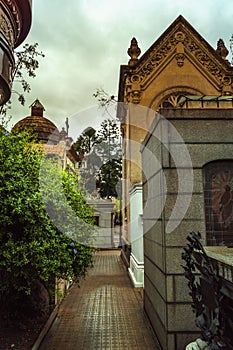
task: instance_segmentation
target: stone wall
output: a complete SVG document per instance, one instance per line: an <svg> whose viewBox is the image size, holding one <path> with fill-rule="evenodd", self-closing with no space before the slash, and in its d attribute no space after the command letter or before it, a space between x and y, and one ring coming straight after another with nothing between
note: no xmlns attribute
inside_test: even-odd
<svg viewBox="0 0 233 350"><path fill-rule="evenodd" d="M177 350L184 349L187 344L198 337L199 331L195 325L195 320L191 308L191 301L188 288L183 273L181 254L186 241L187 234L191 231L200 231L205 242L205 218L203 184L203 166L209 162L221 159L231 159L233 154L233 109L226 110L222 109L185 109L164 109L160 111L162 118L157 115L148 134L143 143L142 150L142 167L144 171L143 186L143 217L145 274L144 279L144 302L145 310L151 322L163 350ZM177 199L180 205L176 209L176 213L172 212ZM173 137L172 130L177 134L180 138Z"/></svg>

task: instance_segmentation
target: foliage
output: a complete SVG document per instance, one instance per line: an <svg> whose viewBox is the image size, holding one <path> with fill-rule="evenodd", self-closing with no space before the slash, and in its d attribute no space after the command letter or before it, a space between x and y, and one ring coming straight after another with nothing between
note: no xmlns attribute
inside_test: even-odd
<svg viewBox="0 0 233 350"><path fill-rule="evenodd" d="M78 138L74 144L73 143L74 148L79 155L81 172L81 180L83 188L87 190L87 192L91 193L95 191L96 186L95 181L95 177L93 176L99 168L101 163L100 157L96 154L94 146L98 142L95 129L89 126ZM86 161L86 166L82 167L81 165L84 157Z"/></svg>
<svg viewBox="0 0 233 350"><path fill-rule="evenodd" d="M111 118L104 120L101 124L100 128L97 132L92 128L88 128L82 133L74 144L76 150L81 156L82 160L85 156L86 166L87 167L81 168L81 173L83 182L86 188L91 194L97 188L101 197L104 198L117 197L119 192L116 187L118 185L121 178L121 141L119 129L119 124L118 120Z"/></svg>
<svg viewBox="0 0 233 350"><path fill-rule="evenodd" d="M65 233L75 241L80 242L86 245L93 245L93 235L94 213L93 208L87 205L86 201L81 192L77 175L67 168L67 171L62 171L60 161L51 159L45 159L41 165L40 178L40 189L47 213L48 213L50 218L59 230Z"/></svg>
<svg viewBox="0 0 233 350"><path fill-rule="evenodd" d="M90 127L86 128L76 141L73 145L73 146L78 153L80 157L81 161L83 159L84 155L90 153L94 145L97 141L96 135L96 131L94 128Z"/></svg>
<svg viewBox="0 0 233 350"><path fill-rule="evenodd" d="M108 198L113 197L118 198L120 191L119 179L121 178L121 172L122 168L121 164L121 160L117 159L111 159L101 166L99 173L97 176L97 180L96 184L100 194L101 198Z"/></svg>
<svg viewBox="0 0 233 350"><path fill-rule="evenodd" d="M93 249L75 240L74 236L66 234L57 228L54 221L50 218L46 209L39 179L41 164L44 158L43 150L40 146L36 146L31 140L31 136L26 134L15 134L0 130L0 198L1 202L0 213L0 240L1 244L0 257L0 299L2 304L8 302L8 306L14 307L22 295L29 294L36 281L40 281L45 284L54 277L72 279L77 282L81 276L85 276L87 268L92 262L92 255ZM72 210L90 227L93 221L91 211L77 187L77 181L74 175L67 172L61 172L57 166L56 170L60 175L67 202L72 206ZM56 188L48 194L53 198ZM79 232L80 236L84 235L87 240L87 233ZM79 226L79 231L84 228Z"/></svg>
<svg viewBox="0 0 233 350"><path fill-rule="evenodd" d="M116 97L114 95L110 95L102 88L98 88L94 94L93 95L97 100L100 106L103 107L107 108L110 105L116 102L117 102Z"/></svg>
<svg viewBox="0 0 233 350"><path fill-rule="evenodd" d="M119 127L119 123L117 119L107 119L102 122L99 130L97 133L97 137L96 137L98 141L96 144L96 150L98 154L100 154L101 158L103 162L104 163L109 160L114 158L119 159L121 159L121 141Z"/></svg>
<svg viewBox="0 0 233 350"><path fill-rule="evenodd" d="M40 51L38 51L38 43L30 44L27 43L23 45L22 50L17 51L16 50L14 54L15 58L15 66L12 77L13 85L12 93L16 93L18 96L18 100L23 106L25 102L25 93L29 93L31 89L30 85L27 78L35 78L36 74L35 72L39 67L39 63L38 58L46 56ZM11 101L8 101L6 104L1 106L0 113L2 116L6 116L7 112L11 107ZM16 88L17 85L21 87L16 89Z"/></svg>

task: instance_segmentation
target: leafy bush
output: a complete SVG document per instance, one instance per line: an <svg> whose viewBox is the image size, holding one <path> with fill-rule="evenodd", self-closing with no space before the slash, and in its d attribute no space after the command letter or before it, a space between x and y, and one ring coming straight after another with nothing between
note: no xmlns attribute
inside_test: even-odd
<svg viewBox="0 0 233 350"><path fill-rule="evenodd" d="M0 299L2 303L15 306L22 295L29 294L37 280L45 284L56 276L63 279L71 278L76 282L81 277L85 276L88 266L92 265L93 248L87 245L91 240L92 234L93 214L92 209L88 207L78 187L77 177L67 171L62 171L60 167L53 165L46 171L55 172L58 177L53 178L52 186L50 192L45 194L43 186L47 182L38 179L45 173L40 170L45 158L42 147L37 145L31 140L31 136L26 134L14 134L1 130L0 135L0 241L1 246L0 253ZM60 215L59 220L64 223L62 228L57 227L57 223L47 209L50 200L57 200L60 195L56 215ZM62 182L63 195L57 191L56 182L59 176ZM70 208L72 215L64 212L64 207L62 201L65 197L66 208ZM64 218L64 214L69 214L68 218ZM85 237L82 242L81 237ZM81 219L74 219L76 217Z"/></svg>

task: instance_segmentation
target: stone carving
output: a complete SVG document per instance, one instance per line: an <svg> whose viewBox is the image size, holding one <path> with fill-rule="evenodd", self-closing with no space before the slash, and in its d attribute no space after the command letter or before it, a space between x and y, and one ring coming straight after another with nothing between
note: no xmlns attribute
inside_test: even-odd
<svg viewBox="0 0 233 350"><path fill-rule="evenodd" d="M175 57L177 61L177 65L180 67L182 67L184 63L185 56L184 51L184 46L182 42L178 42L176 47L177 55L176 53ZM179 36L180 38L184 38L184 36Z"/></svg>
<svg viewBox="0 0 233 350"><path fill-rule="evenodd" d="M175 33L174 38L177 42L184 42L186 37L184 33L181 31L179 31Z"/></svg>
<svg viewBox="0 0 233 350"><path fill-rule="evenodd" d="M196 324L201 330L202 336L202 340L208 344L210 350L233 350L232 336L233 328L231 308L228 308L226 297L223 292L223 288L222 281L219 275L218 266L213 264L206 253L200 241L201 240L201 236L199 232L191 232L187 239L189 243L187 245L184 249L184 253L182 255L182 259L187 263L183 267L185 271L185 276L188 281L188 285L193 302L192 307L196 317ZM201 274L198 278L197 276L197 271Z"/></svg>
<svg viewBox="0 0 233 350"><path fill-rule="evenodd" d="M131 44L127 52L128 54L131 58L128 63L129 63L130 66L134 66L138 61L138 56L140 55L141 51L139 47L138 48L138 44L136 38L134 38L131 40Z"/></svg>
<svg viewBox="0 0 233 350"><path fill-rule="evenodd" d="M21 29L21 24L19 14L17 10L17 7L14 0L6 0L6 2L11 11L12 15L13 14L16 26L16 32L17 30L16 36L16 40L19 37Z"/></svg>
<svg viewBox="0 0 233 350"><path fill-rule="evenodd" d="M127 50L131 58L129 61L129 67L133 67L128 72L125 85L125 97L128 102L139 103L142 95L141 90L153 73L162 69L163 62L169 57L174 57L177 63L178 67L182 68L184 66L186 57L189 56L195 64L201 66L203 71L212 79L224 96L225 95L231 95L232 91L233 79L230 72L228 76L227 70L224 70L221 62L218 63L217 58L209 52L208 48L196 39L189 30L181 25L179 25L171 32L167 33L158 44L153 47L146 53L146 57L141 61L137 59L141 52L141 51L135 38L132 39L130 48ZM227 50L221 38L218 43L218 47L217 51L222 58L225 58L227 54Z"/></svg>
<svg viewBox="0 0 233 350"><path fill-rule="evenodd" d="M4 35L8 42L11 48L15 47L14 46L14 32L10 21L6 15L4 13L2 9L0 9L0 30Z"/></svg>
<svg viewBox="0 0 233 350"><path fill-rule="evenodd" d="M225 82L226 76L222 70L221 64L218 65L215 60L204 47L199 44L191 34L186 29L182 27L178 27L173 34L169 34L163 39L161 43L152 49L148 54L146 62L140 65L140 62L135 71L136 74L140 75L143 83L150 76L153 71L159 67L169 54L170 55L176 50L175 58L179 67L183 66L185 58L185 53L192 55L195 60L201 65L202 65L207 72L216 80L218 85L222 87L224 80ZM223 46L221 40L218 45L218 52L221 53L221 57L226 56L226 51ZM136 55L137 50L136 45L131 54ZM136 57L132 56L133 59L137 59ZM129 49L131 53L131 49L129 48Z"/></svg>
<svg viewBox="0 0 233 350"><path fill-rule="evenodd" d="M146 64L140 68L138 74L143 78L145 78L150 75L154 68L160 65L161 63L167 56L172 49L173 48L171 44L169 43L164 44L161 48L157 50L153 50L151 54L150 55L149 63Z"/></svg>
<svg viewBox="0 0 233 350"><path fill-rule="evenodd" d="M219 39L217 43L217 47L216 52L225 60L229 52L225 46L224 41L221 39Z"/></svg>
<svg viewBox="0 0 233 350"><path fill-rule="evenodd" d="M184 64L185 55L181 53L177 53L175 57L177 61L177 65L180 67L182 67Z"/></svg>
<svg viewBox="0 0 233 350"><path fill-rule="evenodd" d="M188 44L187 48L191 51L190 52L206 70L216 79L219 85L222 85L222 81L224 80L225 76L222 71L221 66L217 66L215 61L205 52L192 40Z"/></svg>
<svg viewBox="0 0 233 350"><path fill-rule="evenodd" d="M125 95L127 102L133 103L137 103L136 104L140 103L141 93L141 88L140 84L141 78L139 75L133 74L132 76L128 76L126 79L125 90Z"/></svg>
<svg viewBox="0 0 233 350"><path fill-rule="evenodd" d="M135 84L135 83L139 83L141 79L139 75L132 75L130 79L131 81L131 82Z"/></svg>
<svg viewBox="0 0 233 350"><path fill-rule="evenodd" d="M133 90L131 93L131 102L136 104L140 103L141 93L139 90Z"/></svg>

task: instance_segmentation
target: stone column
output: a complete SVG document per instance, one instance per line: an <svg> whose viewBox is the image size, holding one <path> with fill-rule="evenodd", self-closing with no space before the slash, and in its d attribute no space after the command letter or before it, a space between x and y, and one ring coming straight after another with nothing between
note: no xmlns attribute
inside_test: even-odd
<svg viewBox="0 0 233 350"><path fill-rule="evenodd" d="M144 287L144 265L143 234L142 211L142 184L136 184L131 188L130 195L130 213L131 223L130 221L131 229L131 250L130 261L129 274L135 288L136 287Z"/></svg>

